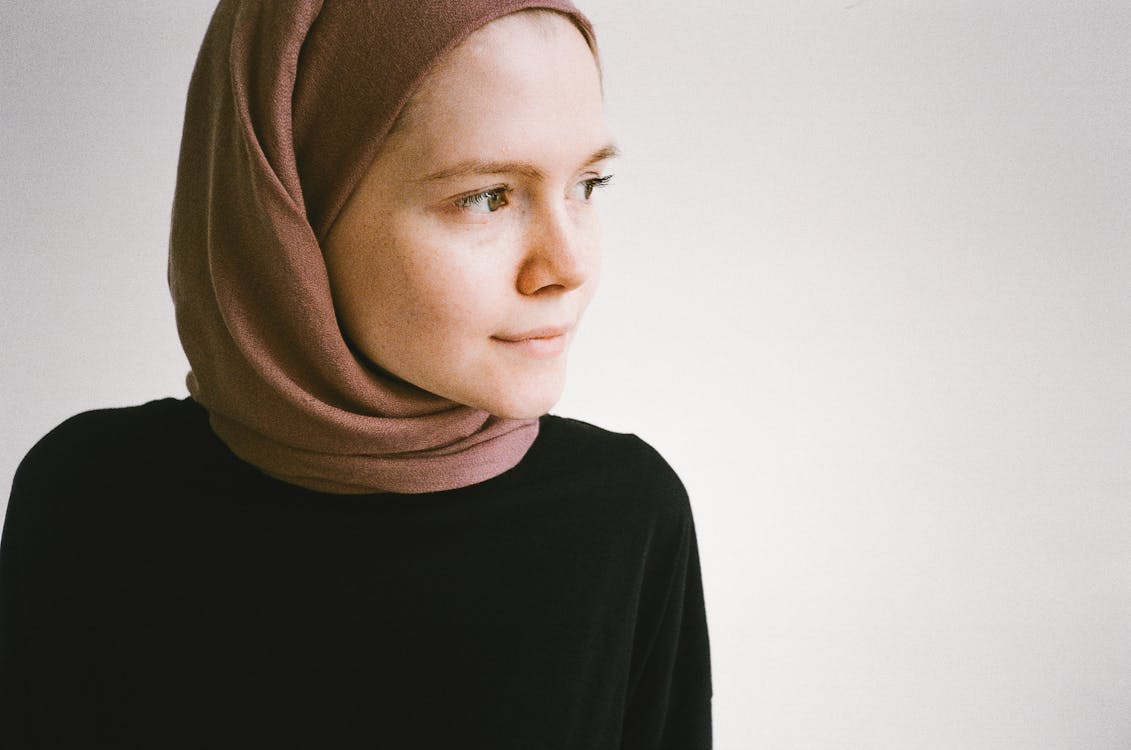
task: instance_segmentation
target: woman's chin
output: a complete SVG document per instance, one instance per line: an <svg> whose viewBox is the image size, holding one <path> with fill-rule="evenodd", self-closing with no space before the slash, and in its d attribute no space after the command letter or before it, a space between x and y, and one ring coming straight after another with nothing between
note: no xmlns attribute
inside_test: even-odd
<svg viewBox="0 0 1131 750"><path fill-rule="evenodd" d="M564 383L543 383L538 387L511 389L504 393L494 394L473 405L497 417L512 419L535 419L549 412L560 399L563 391Z"/></svg>

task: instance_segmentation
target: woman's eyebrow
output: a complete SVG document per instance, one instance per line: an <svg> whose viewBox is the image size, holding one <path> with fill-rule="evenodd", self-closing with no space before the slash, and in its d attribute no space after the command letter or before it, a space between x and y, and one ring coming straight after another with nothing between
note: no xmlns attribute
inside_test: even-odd
<svg viewBox="0 0 1131 750"><path fill-rule="evenodd" d="M421 182L428 182L468 176L502 174L516 174L535 179L541 179L545 177L544 171L533 163L521 161L497 161L472 159L459 162L451 166L432 173L417 180ZM582 168L613 158L620 154L615 144L610 143L591 154L582 164Z"/></svg>

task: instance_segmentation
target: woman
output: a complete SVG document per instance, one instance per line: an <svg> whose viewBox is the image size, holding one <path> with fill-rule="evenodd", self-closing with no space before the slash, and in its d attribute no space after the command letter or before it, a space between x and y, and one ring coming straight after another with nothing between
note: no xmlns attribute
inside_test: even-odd
<svg viewBox="0 0 1131 750"><path fill-rule="evenodd" d="M215 12L190 85L172 225L169 274L180 336L191 365L188 398L81 414L55 429L27 455L14 481L0 557L2 747L140 747L699 748L711 745L709 652L694 528L686 492L665 461L640 439L546 414L562 392L566 352L597 281L598 245L592 202L615 152L606 131L591 26L571 4L560 0L411 3L334 3L224 0Z"/></svg>

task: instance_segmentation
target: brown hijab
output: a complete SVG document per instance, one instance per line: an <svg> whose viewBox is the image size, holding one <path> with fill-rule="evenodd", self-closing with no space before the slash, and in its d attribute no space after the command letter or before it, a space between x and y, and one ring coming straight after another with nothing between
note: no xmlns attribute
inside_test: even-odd
<svg viewBox="0 0 1131 750"><path fill-rule="evenodd" d="M187 382L192 397L209 411L211 427L236 455L274 477L315 490L339 493L440 491L481 482L516 466L538 434L538 420L506 420L421 390L384 372L351 350L338 326L320 245L346 201L370 165L396 117L436 60L475 30L497 18L524 8L548 8L569 15L593 47L592 27L567 0L221 0L208 29L189 87L172 219L169 276L179 334L191 367Z"/></svg>

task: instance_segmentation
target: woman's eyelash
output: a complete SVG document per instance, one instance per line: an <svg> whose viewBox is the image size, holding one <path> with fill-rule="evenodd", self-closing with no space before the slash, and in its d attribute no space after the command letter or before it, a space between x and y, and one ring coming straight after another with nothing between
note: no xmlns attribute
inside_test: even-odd
<svg viewBox="0 0 1131 750"><path fill-rule="evenodd" d="M510 190L509 186L504 185L495 188L464 196L455 200L455 204L462 208L471 208L485 201L488 212L493 211L506 204L506 194Z"/></svg>
<svg viewBox="0 0 1131 750"><path fill-rule="evenodd" d="M585 187L585 198L587 199L591 197L592 193L595 189L603 187L609 184L614 175L610 174L601 177L591 178L583 181L582 183Z"/></svg>
<svg viewBox="0 0 1131 750"><path fill-rule="evenodd" d="M454 202L459 208L472 208L479 206L486 208L488 212L492 212L507 204L506 194L511 190L509 186L505 185L458 198ZM591 178L584 180L579 184L583 186L585 199L589 199L594 190L606 186L612 181L613 174Z"/></svg>

